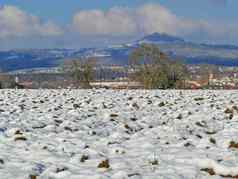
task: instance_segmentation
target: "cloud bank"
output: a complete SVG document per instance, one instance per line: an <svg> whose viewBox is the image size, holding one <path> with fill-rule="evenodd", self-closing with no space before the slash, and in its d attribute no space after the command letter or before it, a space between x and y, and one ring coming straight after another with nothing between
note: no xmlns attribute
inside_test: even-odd
<svg viewBox="0 0 238 179"><path fill-rule="evenodd" d="M86 35L105 35L116 36L136 34L140 33L147 34L155 32L165 32L171 34L176 34L183 29L192 27L192 23L188 21L180 19L175 15L169 11L169 10L158 4L148 4L143 6L136 9L128 9L119 7L110 9L106 12L99 10L81 11L75 14L73 18L72 29L81 34Z"/></svg>
<svg viewBox="0 0 238 179"><path fill-rule="evenodd" d="M16 37L35 36L56 36L62 34L63 32L58 26L51 22L44 22L46 23L41 22L39 18L35 16L31 15L28 14L14 6L5 6L0 9L0 38L12 38Z"/></svg>
<svg viewBox="0 0 238 179"><path fill-rule="evenodd" d="M165 33L185 37L194 37L198 39L224 39L228 38L227 34L230 33L229 37L238 38L237 33L238 29L237 25L228 25L213 23L201 20L200 21L187 18L179 17L168 9L158 4L146 4L142 6L134 9L132 9L121 7L114 7L106 11L96 9L94 10L81 10L74 14L70 23L62 27L52 22L43 22L39 17L29 14L14 6L3 6L0 10L0 39L12 39L17 38L19 43L19 38L30 40L40 38L53 39L58 42L66 44L73 40L80 41L80 39L91 38L95 38L100 39L100 37L115 38L123 38L135 36L141 36L156 32ZM212 1L220 2L224 0L214 0ZM76 40L73 36L77 37Z"/></svg>
<svg viewBox="0 0 238 179"><path fill-rule="evenodd" d="M210 37L215 38L225 38L227 34L232 32L234 36L236 30L238 30L238 26L234 26L209 22L202 20L194 20L177 16L168 9L164 7L159 4L146 4L146 5L139 7L135 9L129 9L117 7L118 8L112 8L107 11L95 10L81 11L75 14L73 18L72 26L72 30L82 35L99 35L117 36L139 34L144 34L142 35L150 34L154 32L166 33L185 37L194 35L195 36L202 36L209 39ZM215 0L217 3L223 0Z"/></svg>
<svg viewBox="0 0 238 179"><path fill-rule="evenodd" d="M109 12L104 12L100 10L96 10L82 11L77 13L73 18L73 22L72 26L73 30L74 30L82 34L95 35L125 35L135 33L137 28L135 23L133 17L127 9L119 8L113 8L108 11Z"/></svg>

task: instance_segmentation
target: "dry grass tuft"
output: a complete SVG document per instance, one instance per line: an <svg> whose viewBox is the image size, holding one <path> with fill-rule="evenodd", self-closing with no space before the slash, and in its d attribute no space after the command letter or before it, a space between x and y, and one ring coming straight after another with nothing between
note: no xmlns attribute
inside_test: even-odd
<svg viewBox="0 0 238 179"><path fill-rule="evenodd" d="M232 109L234 109L237 113L238 111L238 107L237 106L233 106Z"/></svg>
<svg viewBox="0 0 238 179"><path fill-rule="evenodd" d="M152 165L159 165L159 164L158 160L154 159L156 160L150 161L151 166Z"/></svg>
<svg viewBox="0 0 238 179"><path fill-rule="evenodd" d="M196 101L201 101L205 99L201 97L200 97L196 98L193 99Z"/></svg>
<svg viewBox="0 0 238 179"><path fill-rule="evenodd" d="M84 155L83 154L80 160L81 163L83 163L90 158L88 157L90 156Z"/></svg>
<svg viewBox="0 0 238 179"><path fill-rule="evenodd" d="M98 165L98 168L106 168L106 169L110 168L109 161L108 159L104 160Z"/></svg>
<svg viewBox="0 0 238 179"><path fill-rule="evenodd" d="M214 170L215 169L209 168L204 168L200 170L208 173L208 174L212 176L216 175L216 174ZM238 175L234 176L230 175L218 175L221 177L225 178L229 178L238 179Z"/></svg>
<svg viewBox="0 0 238 179"><path fill-rule="evenodd" d="M216 140L214 138L210 138L209 140L212 144L216 144Z"/></svg>
<svg viewBox="0 0 238 179"><path fill-rule="evenodd" d="M208 173L208 174L213 176L214 175L216 174L214 170L210 168L204 168L200 170Z"/></svg>
<svg viewBox="0 0 238 179"><path fill-rule="evenodd" d="M14 141L26 141L28 139L24 136L16 136L14 139Z"/></svg>
<svg viewBox="0 0 238 179"><path fill-rule="evenodd" d="M37 176L35 175L30 175L29 178L32 179L37 179Z"/></svg>
<svg viewBox="0 0 238 179"><path fill-rule="evenodd" d="M237 143L233 141L231 141L228 148L233 148L238 149L238 143Z"/></svg>
<svg viewBox="0 0 238 179"><path fill-rule="evenodd" d="M113 117L118 117L120 115L116 114L110 114L110 117L115 118Z"/></svg>
<svg viewBox="0 0 238 179"><path fill-rule="evenodd" d="M159 105L159 107L161 107L165 106L165 103L164 102L160 102Z"/></svg>
<svg viewBox="0 0 238 179"><path fill-rule="evenodd" d="M229 108L227 108L224 112L224 113L229 114L233 114L233 110Z"/></svg>

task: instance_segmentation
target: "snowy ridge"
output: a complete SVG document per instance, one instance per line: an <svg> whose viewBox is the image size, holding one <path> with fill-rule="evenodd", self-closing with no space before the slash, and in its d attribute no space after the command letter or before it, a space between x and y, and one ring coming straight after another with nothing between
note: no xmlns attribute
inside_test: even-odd
<svg viewBox="0 0 238 179"><path fill-rule="evenodd" d="M5 71L12 71L25 69L42 68L47 68L56 67L62 64L66 60L71 59L90 58L94 58L98 59L98 62L104 65L127 65L130 53L142 43L148 43L158 45L162 51L169 55L172 59L181 59L185 62L189 64L212 64L224 66L238 66L238 47L230 45L201 44L187 41L179 37L173 36L166 34L154 33L137 40L127 43L123 44L110 45L106 47L85 48L77 49L24 49L4 51L0 51L0 56L1 68Z"/></svg>

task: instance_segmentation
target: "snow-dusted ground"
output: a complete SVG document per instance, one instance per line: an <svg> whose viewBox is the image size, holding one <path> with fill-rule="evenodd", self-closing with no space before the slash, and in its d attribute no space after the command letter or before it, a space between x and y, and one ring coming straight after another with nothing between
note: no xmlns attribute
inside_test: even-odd
<svg viewBox="0 0 238 179"><path fill-rule="evenodd" d="M30 178L45 179L122 179L126 178L133 179L195 179L211 178L216 179L238 175L238 149L229 145L238 142L238 106L238 91L145 91L141 90L135 91L86 90L3 90L0 93L0 179L26 179ZM212 169L215 173L212 177L205 171L200 170ZM104 160L108 160L107 166L100 165Z"/></svg>

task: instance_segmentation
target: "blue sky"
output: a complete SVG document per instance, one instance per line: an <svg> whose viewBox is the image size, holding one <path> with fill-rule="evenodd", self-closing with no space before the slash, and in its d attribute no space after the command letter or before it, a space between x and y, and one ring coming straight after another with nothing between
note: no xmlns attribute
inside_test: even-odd
<svg viewBox="0 0 238 179"><path fill-rule="evenodd" d="M157 31L180 36L192 41L198 41L216 43L225 43L238 44L238 31L236 35L238 28L237 20L238 16L237 8L238 6L238 0L86 0L0 0L0 4L3 8L0 11L0 39L2 34L3 42L8 41L10 45L6 45L14 48L14 44L21 44L21 38L31 46L36 47L35 43L41 44L39 39L43 39L45 44L47 40L55 43L46 43L50 47L61 42L69 46L81 46L84 44L90 45L92 38L100 43L101 40L110 39L113 43L117 43L118 35L123 39L128 40ZM122 27L118 25L118 29L113 28L113 26L117 27L118 23L122 23ZM76 38L78 42L72 42ZM11 14L11 18L9 20L9 14ZM4 46L0 43L0 48ZM94 18L97 21L93 22Z"/></svg>
<svg viewBox="0 0 238 179"><path fill-rule="evenodd" d="M43 18L44 19L52 19L60 23L66 23L70 21L74 13L82 9L101 9L105 10L115 6L118 6L134 8L147 3L159 3L172 10L175 14L187 17L198 19L209 19L216 20L217 18L229 21L238 19L238 14L237 9L238 5L238 1L234 0L231 0L224 5L223 6L222 0L86 0L88 1L82 0L1 0L0 4L3 5L7 4L17 6L28 12Z"/></svg>

